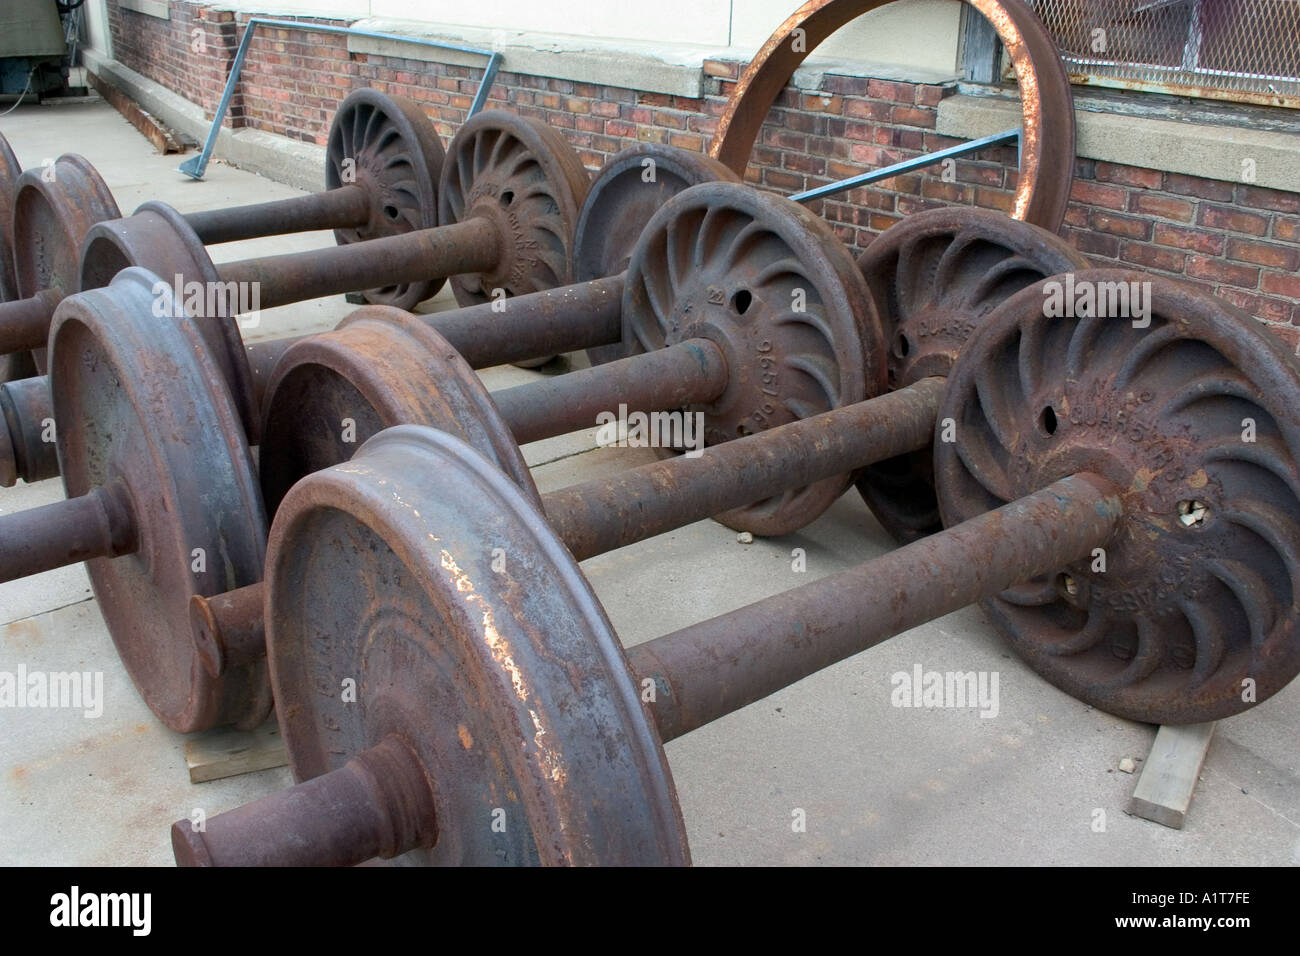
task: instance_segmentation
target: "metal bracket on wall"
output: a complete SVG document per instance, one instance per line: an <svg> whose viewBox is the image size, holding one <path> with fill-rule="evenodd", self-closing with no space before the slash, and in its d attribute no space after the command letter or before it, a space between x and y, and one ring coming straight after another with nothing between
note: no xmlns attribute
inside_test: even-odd
<svg viewBox="0 0 1300 956"><path fill-rule="evenodd" d="M241 72L251 40L258 26L272 26L307 31L347 35L390 40L422 46L484 56L487 60L479 88L469 110L468 116L472 116L482 109L499 66L501 54L495 51L395 34L269 18L253 17L248 20L238 48L210 130L200 154L179 165L177 170L196 180L202 179L216 142Z"/></svg>

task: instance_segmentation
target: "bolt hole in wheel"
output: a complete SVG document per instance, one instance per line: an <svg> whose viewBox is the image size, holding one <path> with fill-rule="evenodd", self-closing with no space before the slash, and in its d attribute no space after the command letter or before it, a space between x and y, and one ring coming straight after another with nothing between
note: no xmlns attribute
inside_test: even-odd
<svg viewBox="0 0 1300 956"><path fill-rule="evenodd" d="M1054 436L1058 428L1058 420L1055 411L1052 407L1048 406L1042 412L1040 418L1040 426L1044 434L1048 436Z"/></svg>
<svg viewBox="0 0 1300 956"><path fill-rule="evenodd" d="M905 358L911 353L911 345L906 335L900 332L895 341L895 349L896 355L900 358Z"/></svg>
<svg viewBox="0 0 1300 956"><path fill-rule="evenodd" d="M753 296L748 290L742 289L735 293L732 299L732 309L739 315L743 315L747 313L753 301Z"/></svg>
<svg viewBox="0 0 1300 956"><path fill-rule="evenodd" d="M1179 520L1183 526L1189 528L1199 528L1204 527L1209 518L1209 507L1199 500L1183 500L1178 504Z"/></svg>
<svg viewBox="0 0 1300 956"><path fill-rule="evenodd" d="M501 194L500 199L501 205L504 207L508 207L512 205L515 197L514 192L510 190L506 190Z"/></svg>
<svg viewBox="0 0 1300 956"><path fill-rule="evenodd" d="M390 205L385 205L383 208L383 212L386 218L391 221L398 221L400 214L400 212L396 206Z"/></svg>

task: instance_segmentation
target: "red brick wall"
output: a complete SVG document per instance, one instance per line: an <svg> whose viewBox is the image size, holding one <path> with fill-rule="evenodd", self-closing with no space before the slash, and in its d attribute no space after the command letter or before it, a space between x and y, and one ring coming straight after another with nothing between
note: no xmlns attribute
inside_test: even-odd
<svg viewBox="0 0 1300 956"><path fill-rule="evenodd" d="M108 2L109 23L116 58L133 69L194 103L201 105L210 116L214 113L221 96L238 41L238 35L233 12L211 10L203 4L174 0L169 5L170 21L120 8L116 2ZM237 94L232 101L232 114L237 122L241 105ZM195 29L201 30L202 49L197 51Z"/></svg>
<svg viewBox="0 0 1300 956"><path fill-rule="evenodd" d="M1300 194L1080 159L1063 236L1100 265L1125 264L1192 282L1216 293L1264 321L1300 349ZM938 103L955 88L828 75L818 95L784 90L763 128L746 177L753 183L787 194L958 142L935 134ZM448 140L465 120L482 70L347 52L345 38L305 31L261 28L250 49L232 122L323 145L334 108L351 88L369 86L421 102ZM639 140L704 151L740 70L737 62L707 61L705 95L696 99L500 71L487 104L541 119L561 129L593 170L619 150ZM242 27L197 3L173 2L171 22L124 11L109 3L116 55L125 64L213 111ZM1009 210L1016 179L1014 149L1003 147L957 163L956 182L944 182L937 170L901 176L815 205L845 241L860 250L881 231L914 211L955 202ZM197 26L213 30L204 56L190 52L191 30Z"/></svg>

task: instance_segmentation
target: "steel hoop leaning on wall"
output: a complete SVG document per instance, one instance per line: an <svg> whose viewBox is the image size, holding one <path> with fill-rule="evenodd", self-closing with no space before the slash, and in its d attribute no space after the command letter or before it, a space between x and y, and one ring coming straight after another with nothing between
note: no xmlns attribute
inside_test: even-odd
<svg viewBox="0 0 1300 956"><path fill-rule="evenodd" d="M1060 230L1068 203L1075 156L1075 129L1072 94L1067 73L1050 34L1023 0L963 0L989 21L1010 55L1021 92L1024 124L1021 140L1021 163L1012 216L1055 232ZM808 0L772 34L741 74L709 149L709 154L742 176L767 114L798 66L831 34L859 16L894 0Z"/></svg>

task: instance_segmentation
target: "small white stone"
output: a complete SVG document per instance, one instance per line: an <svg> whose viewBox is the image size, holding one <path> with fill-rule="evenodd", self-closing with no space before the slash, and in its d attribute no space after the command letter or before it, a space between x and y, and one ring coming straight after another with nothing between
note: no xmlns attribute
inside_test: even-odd
<svg viewBox="0 0 1300 956"><path fill-rule="evenodd" d="M1124 773L1131 774L1135 772L1136 764L1132 758L1126 757L1119 762L1119 770Z"/></svg>
<svg viewBox="0 0 1300 956"><path fill-rule="evenodd" d="M753 533L746 531L738 533L737 538L738 542L745 544L749 544L753 542L754 538Z"/></svg>

